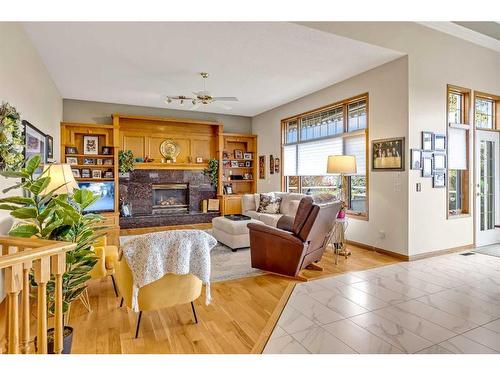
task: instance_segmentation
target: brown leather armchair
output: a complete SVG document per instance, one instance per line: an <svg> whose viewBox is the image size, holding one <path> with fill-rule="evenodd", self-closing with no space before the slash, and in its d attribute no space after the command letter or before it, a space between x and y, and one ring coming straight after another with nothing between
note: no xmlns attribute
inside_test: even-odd
<svg viewBox="0 0 500 375"><path fill-rule="evenodd" d="M341 205L339 201L318 205L313 203L312 197L303 197L300 203L294 220L289 217L282 217L278 223L278 229L264 224L248 223L250 237L251 259L252 267L292 277L298 277L299 271L321 260Z"/></svg>

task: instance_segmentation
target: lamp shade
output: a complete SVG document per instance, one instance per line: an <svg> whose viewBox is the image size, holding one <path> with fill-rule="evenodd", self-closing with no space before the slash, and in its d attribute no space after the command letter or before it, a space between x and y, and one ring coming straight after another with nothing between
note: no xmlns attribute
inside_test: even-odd
<svg viewBox="0 0 500 375"><path fill-rule="evenodd" d="M332 155L328 156L327 169L327 173L335 173L348 174L352 174L357 172L356 161L356 157L351 155Z"/></svg>
<svg viewBox="0 0 500 375"><path fill-rule="evenodd" d="M50 177L51 179L49 184L43 192L45 194L57 188L58 188L54 193L54 195L63 194L71 194L75 188L78 188L78 185L74 178L71 168L69 164L55 164L49 164L44 166L44 170L45 176Z"/></svg>

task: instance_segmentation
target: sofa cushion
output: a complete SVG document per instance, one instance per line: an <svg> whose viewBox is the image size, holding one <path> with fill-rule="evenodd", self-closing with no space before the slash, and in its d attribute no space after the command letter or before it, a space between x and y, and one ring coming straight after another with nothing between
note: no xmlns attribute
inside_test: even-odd
<svg viewBox="0 0 500 375"><path fill-rule="evenodd" d="M258 220L262 221L265 224L274 227L276 227L279 220L283 215L281 214L276 214L260 213L259 218Z"/></svg>
<svg viewBox="0 0 500 375"><path fill-rule="evenodd" d="M260 215L257 211L253 210L249 211L245 211L244 214L256 220L259 220Z"/></svg>
<svg viewBox="0 0 500 375"><path fill-rule="evenodd" d="M260 196L260 200L259 207L257 211L260 213L273 214L279 214L280 210L281 197L276 196L276 194L272 193L261 193Z"/></svg>
<svg viewBox="0 0 500 375"><path fill-rule="evenodd" d="M258 207L258 205L256 205L255 194L244 194L242 197L242 212L252 211L256 211Z"/></svg>

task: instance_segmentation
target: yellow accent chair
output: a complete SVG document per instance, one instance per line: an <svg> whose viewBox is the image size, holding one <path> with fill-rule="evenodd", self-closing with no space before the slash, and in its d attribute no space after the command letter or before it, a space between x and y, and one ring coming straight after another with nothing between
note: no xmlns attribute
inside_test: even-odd
<svg viewBox="0 0 500 375"><path fill-rule="evenodd" d="M118 247L113 245L107 245L106 236L102 236L97 239L94 244L94 251L98 259L97 263L94 266L90 273L92 279L101 279L105 277L110 276L112 280L115 296L119 297L114 276L115 272L115 264L118 259Z"/></svg>
<svg viewBox="0 0 500 375"><path fill-rule="evenodd" d="M202 281L197 277L191 274L183 275L178 275L169 273L158 280L139 289L138 300L139 310L140 310L136 327L135 338L138 337L141 319L143 311L154 311L177 305L190 303L196 325L198 321L193 301L200 296L202 288ZM124 257L115 262L116 282L119 292L122 297L120 307L125 303L128 308L132 308L133 280L133 275Z"/></svg>

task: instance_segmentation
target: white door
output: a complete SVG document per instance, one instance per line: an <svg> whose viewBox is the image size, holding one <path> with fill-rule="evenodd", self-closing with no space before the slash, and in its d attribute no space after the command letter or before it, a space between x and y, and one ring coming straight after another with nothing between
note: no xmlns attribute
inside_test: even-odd
<svg viewBox="0 0 500 375"><path fill-rule="evenodd" d="M499 172L500 160L499 156L500 142L499 133L488 131L476 131L476 164L475 169L476 181L476 246L483 246L500 242L500 227L496 228L496 224L500 226L499 213L499 180L500 176Z"/></svg>

